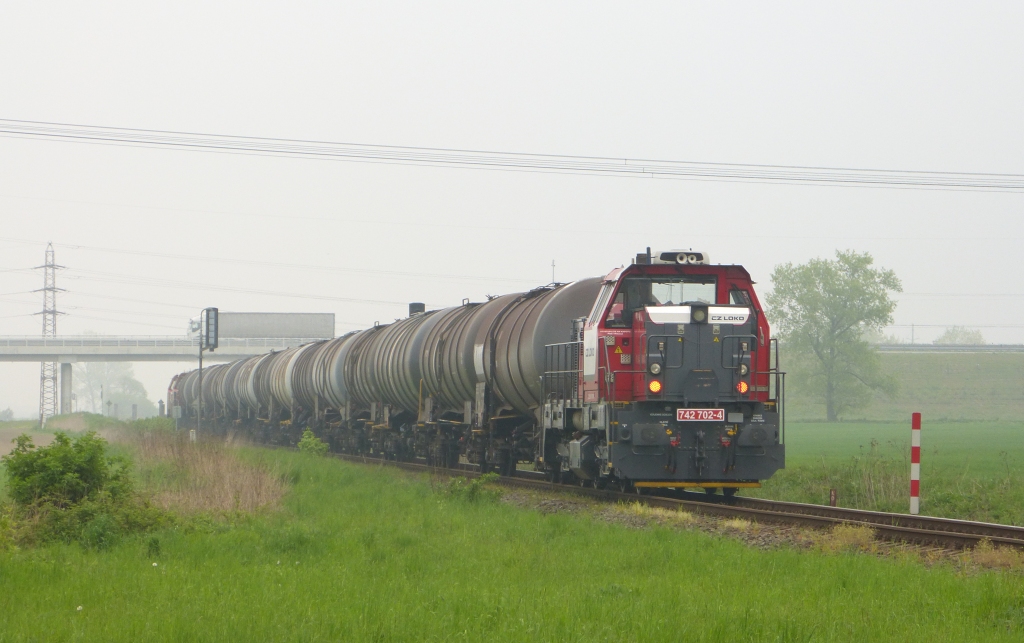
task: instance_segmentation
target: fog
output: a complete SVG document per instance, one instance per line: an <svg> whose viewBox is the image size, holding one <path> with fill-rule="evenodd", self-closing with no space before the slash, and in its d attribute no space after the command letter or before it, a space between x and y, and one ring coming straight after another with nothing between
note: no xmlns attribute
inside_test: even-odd
<svg viewBox="0 0 1024 643"><path fill-rule="evenodd" d="M718 162L1024 174L1024 8L1018 3L728 3L352 3L218 3L0 4L0 118L374 144ZM207 305L225 310L334 312L339 333L404 316L409 300L438 307L548 283L568 280L606 273L646 247L704 249L714 262L744 264L765 291L773 266L851 249L869 252L904 281L891 334L928 343L953 324L980 329L988 342L1024 343L1024 289L1014 277L1024 229L1024 194L650 179L374 164L0 138L0 335L39 335L41 271L46 241L53 241L59 265L59 334L184 335L187 320ZM0 363L0 407L33 417L38 405L39 364ZM168 378L189 363L139 363L134 370L154 401L165 396Z"/></svg>

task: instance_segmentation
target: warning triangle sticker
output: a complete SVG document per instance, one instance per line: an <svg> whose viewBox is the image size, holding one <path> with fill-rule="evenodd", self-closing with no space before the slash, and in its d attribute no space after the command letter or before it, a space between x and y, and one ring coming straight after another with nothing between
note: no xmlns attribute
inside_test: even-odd
<svg viewBox="0 0 1024 643"><path fill-rule="evenodd" d="M618 354L624 353L623 352L621 346L620 346L616 348L615 353Z"/></svg>
<svg viewBox="0 0 1024 643"><path fill-rule="evenodd" d="M718 337L716 335L713 340L714 343L718 343L720 341Z"/></svg>

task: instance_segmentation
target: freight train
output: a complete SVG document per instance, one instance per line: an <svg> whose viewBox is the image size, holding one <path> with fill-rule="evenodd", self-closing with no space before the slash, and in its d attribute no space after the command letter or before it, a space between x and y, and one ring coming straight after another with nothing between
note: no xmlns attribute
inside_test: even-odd
<svg viewBox="0 0 1024 643"><path fill-rule="evenodd" d="M778 369L777 348L748 272L739 265L711 265L705 253L689 251L651 252L649 248L626 267L614 269L606 275L431 311L412 303L407 318L322 341L212 367L174 376L167 393L170 405L184 408L184 421L219 431L245 431L258 441L293 445L307 427L328 443L333 451L421 462L440 467L472 466L510 476L530 464L556 481L622 489L695 488L732 495L738 488L757 486L784 465L784 374Z"/></svg>

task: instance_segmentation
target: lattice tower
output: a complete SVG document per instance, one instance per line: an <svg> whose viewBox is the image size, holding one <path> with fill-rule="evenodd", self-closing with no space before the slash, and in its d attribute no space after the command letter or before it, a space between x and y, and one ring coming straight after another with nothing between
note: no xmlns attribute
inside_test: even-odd
<svg viewBox="0 0 1024 643"><path fill-rule="evenodd" d="M49 242L45 255L45 264L35 268L44 270L44 288L34 291L43 293L44 304L42 312L42 337L56 337L57 318L61 313L56 308L56 293L63 290L56 287L56 271L64 267L55 264L53 245ZM39 415L40 427L44 426L48 418L57 414L57 390L57 364L53 362L41 362Z"/></svg>

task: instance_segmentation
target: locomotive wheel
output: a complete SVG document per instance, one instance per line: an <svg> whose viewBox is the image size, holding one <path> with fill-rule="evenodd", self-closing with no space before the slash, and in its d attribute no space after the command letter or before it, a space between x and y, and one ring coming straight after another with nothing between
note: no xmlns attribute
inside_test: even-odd
<svg viewBox="0 0 1024 643"><path fill-rule="evenodd" d="M738 490L737 488L733 487L727 487L723 489L723 493L726 498L731 498L735 496Z"/></svg>
<svg viewBox="0 0 1024 643"><path fill-rule="evenodd" d="M717 492L717 488L711 487L713 488L705 488L704 490L707 496L714 496Z"/></svg>

